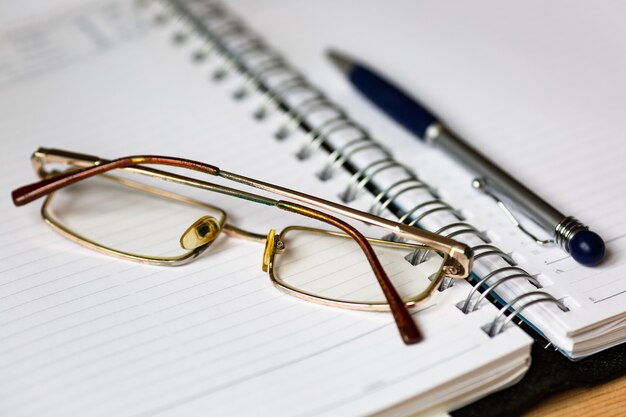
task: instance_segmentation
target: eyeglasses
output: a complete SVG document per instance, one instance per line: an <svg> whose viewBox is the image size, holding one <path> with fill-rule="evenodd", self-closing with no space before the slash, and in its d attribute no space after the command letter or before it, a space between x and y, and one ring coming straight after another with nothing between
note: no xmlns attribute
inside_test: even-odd
<svg viewBox="0 0 626 417"><path fill-rule="evenodd" d="M276 287L299 298L332 306L358 310L391 311L403 340L407 345L419 342L423 338L407 309L422 303L439 288L446 277L463 279L469 275L473 254L466 245L429 232L296 191L236 174L205 163L173 157L142 155L124 157L112 160L60 150L39 148L32 156L33 167L42 180L16 189L12 194L14 205L21 206L46 195L41 212L44 219L52 228L79 244L106 254L150 264L179 265L193 260L213 245L221 234L265 243L262 267ZM273 228L266 234L258 234L233 225L223 206L231 206L227 202L244 201L271 207L311 219L325 227L289 226L277 233ZM397 242L368 238L347 222L322 210L379 228L396 236ZM188 176L198 172L262 190L264 194L283 196L298 202L276 199ZM202 199L189 197L184 190L203 189ZM179 171L170 172L154 168L155 165L164 165ZM241 216L250 210L238 204L233 211L242 211ZM63 170L50 170L51 167L64 166ZM205 203L205 193L212 203Z"/></svg>

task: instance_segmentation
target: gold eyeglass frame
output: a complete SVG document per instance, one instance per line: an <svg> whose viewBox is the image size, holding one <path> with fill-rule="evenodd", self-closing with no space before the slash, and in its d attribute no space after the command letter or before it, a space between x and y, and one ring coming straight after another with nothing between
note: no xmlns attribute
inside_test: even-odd
<svg viewBox="0 0 626 417"><path fill-rule="evenodd" d="M219 169L211 165L186 159L163 156L139 155L107 160L94 156L54 149L40 148L31 156L32 164L41 181L15 189L12 194L14 205L20 206L47 195L41 210L45 222L64 236L79 244L106 254L145 263L161 265L179 265L192 261L208 248L222 230L229 235L257 241L266 241L263 256L263 270L269 273L273 285L286 293L306 300L342 308L375 311L391 311L402 338L406 344L418 343L422 337L407 308L414 307L427 299L441 284L445 277L463 279L469 277L473 255L469 247L452 239L364 212L307 194ZM181 237L181 246L189 251L177 257L150 257L124 252L101 245L69 229L47 213L55 191L96 175L107 177L128 186L176 201L201 207L220 213L220 220L212 216L203 216L185 231ZM286 232L297 229L354 239L364 253L388 303L375 302L365 303L330 299L291 287L276 276L274 264L276 254L283 250L284 242L281 238ZM340 229L343 233L292 225L278 234L272 228L267 235L248 232L229 224L224 210L203 202L123 178L106 175L113 170L122 170L235 197L270 206L318 220ZM405 245L420 249L431 249L443 255L441 267L425 290L409 300L402 300L386 274L372 248L371 244L392 246ZM163 165L189 169L228 180L308 204L312 207L284 200L277 200L245 191L149 167L144 165ZM382 228L412 243L393 242L367 238L346 222L317 208ZM67 171L46 171L45 164L58 164L70 166Z"/></svg>
<svg viewBox="0 0 626 417"><path fill-rule="evenodd" d="M272 229L265 238L266 246L264 253L263 271L268 272L273 284L282 291L293 296L309 301L320 303L325 305L355 310L370 311L390 311L389 303L375 301L365 302L339 300L321 296L292 286L287 283L278 276L274 268L275 257L285 246L283 237L289 232L296 230L335 236L336 237L350 239L350 236L343 233L302 226L288 226L278 234ZM444 269L448 255L443 254L443 259L438 271L431 276L429 285L418 294L408 299L404 299L404 305L408 308L413 308L427 300L436 289L440 287L445 278ZM423 246L409 243L385 240L366 237L371 246L384 246L406 248L417 250L426 248Z"/></svg>

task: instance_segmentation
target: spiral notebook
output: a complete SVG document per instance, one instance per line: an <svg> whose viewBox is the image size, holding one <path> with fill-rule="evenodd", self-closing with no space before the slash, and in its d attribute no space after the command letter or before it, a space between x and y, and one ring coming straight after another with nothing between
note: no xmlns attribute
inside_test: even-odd
<svg viewBox="0 0 626 417"><path fill-rule="evenodd" d="M261 254L256 246L227 241L217 254L181 268L154 268L112 260L74 245L45 228L35 205L17 209L2 199L1 333L0 386L3 415L203 415L210 409L212 415L404 415L454 409L519 380L528 366L531 339L512 322L522 317L531 321L563 351L573 353L574 342L559 324L581 309L565 297L546 290L546 280L529 273L468 220L450 192L423 179L427 173L396 160L401 150L373 138L363 124L352 118L290 63L289 55L281 55L254 34L237 15L220 4L198 0L134 5L124 2L67 3L46 14L27 10L7 21L0 45L0 113L0 132L5 143L3 193L34 179L27 158L39 146L57 147L109 157L141 153L170 154L202 160L223 168L339 201L390 217L395 216L454 237L476 247L476 281L445 288L413 316L426 336L424 342L410 348L402 345L389 315L338 310L292 299L279 293L260 270ZM278 227L287 220L252 212L235 219L240 225ZM500 305L492 305L476 283L490 275ZM621 327L596 320L614 332L607 342L577 351L584 354L618 342ZM505 304L522 295L512 307ZM587 326L592 335L598 326Z"/></svg>

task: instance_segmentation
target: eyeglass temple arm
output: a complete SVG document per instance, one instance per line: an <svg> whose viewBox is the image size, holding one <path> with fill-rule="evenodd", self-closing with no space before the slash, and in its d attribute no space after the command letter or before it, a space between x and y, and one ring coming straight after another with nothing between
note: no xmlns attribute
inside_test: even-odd
<svg viewBox="0 0 626 417"><path fill-rule="evenodd" d="M448 264L444 266L446 275L455 278L466 278L470 273L473 254L468 246L454 240L411 226L399 223L320 198L269 183L221 170L217 167L192 160L159 156L134 156L121 158L111 161L103 160L94 156L79 154L61 150L40 148L33 156L33 164L38 174L45 175L43 168L44 162L59 163L82 166L87 169L65 173L17 189L12 192L14 204L20 206L83 179L115 169L131 168L139 164L161 164L186 168L231 180L249 186L274 193L355 219L384 228L404 238L416 240L434 249L449 255ZM244 198L248 198L261 203L274 205L276 201L268 198L221 186L205 183L219 192L230 191L225 193ZM152 171L165 179L172 178L180 178L180 182L190 185L200 181L162 171L140 168L144 171Z"/></svg>
<svg viewBox="0 0 626 417"><path fill-rule="evenodd" d="M33 168L37 175L42 179L51 176L55 176L59 174L58 172L50 172L46 171L45 166L47 164L57 164L68 165L77 168L86 168L106 162L96 156L68 151L51 148L40 148L32 154L31 161Z"/></svg>
<svg viewBox="0 0 626 417"><path fill-rule="evenodd" d="M158 156L144 155L146 156L130 156L108 161L80 170L65 172L50 178L45 178L37 182L20 187L16 189L12 192L12 198L15 205L20 206L24 205L53 192L82 180L116 169L128 168L141 164L150 164L174 166L193 170L215 176L219 174L219 168L211 165L187 159Z"/></svg>
<svg viewBox="0 0 626 417"><path fill-rule="evenodd" d="M32 155L33 167L42 180L19 188L13 191L12 196L15 205L19 206L24 205L46 195L82 180L117 169L124 170L160 179L236 197L270 206L276 206L277 200L241 190L149 167L138 165L142 164L159 164L192 169L215 176L218 168L207 164L178 158L155 156L136 156L117 159L112 161L106 160L93 156L53 149L41 148ZM45 163L55 163L67 165L76 168L61 172L45 171ZM195 168L189 164L194 164Z"/></svg>
<svg viewBox="0 0 626 417"><path fill-rule="evenodd" d="M414 321L400 296L388 277L369 243L365 237L353 227L347 223L339 219L317 210L294 203L283 201L279 201L276 206L280 209L291 212L294 212L332 225L342 230L356 241L364 253L374 273L387 301L399 331L403 340L406 344L413 344L422 340L422 336Z"/></svg>

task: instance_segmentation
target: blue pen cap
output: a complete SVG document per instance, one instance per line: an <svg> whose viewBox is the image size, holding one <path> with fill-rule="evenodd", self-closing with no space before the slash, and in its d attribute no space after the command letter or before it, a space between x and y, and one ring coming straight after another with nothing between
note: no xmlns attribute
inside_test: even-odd
<svg viewBox="0 0 626 417"><path fill-rule="evenodd" d="M605 244L602 238L597 233L587 230L582 230L575 233L568 242L569 251L573 259L582 264L588 266L592 266L598 264L603 258L605 254Z"/></svg>
<svg viewBox="0 0 626 417"><path fill-rule="evenodd" d="M350 80L366 97L372 101L383 111L397 122L414 134L423 139L426 131L428 127L437 121L434 116L414 99L403 92L393 84L377 75L367 68L362 66L355 66L349 74Z"/></svg>

